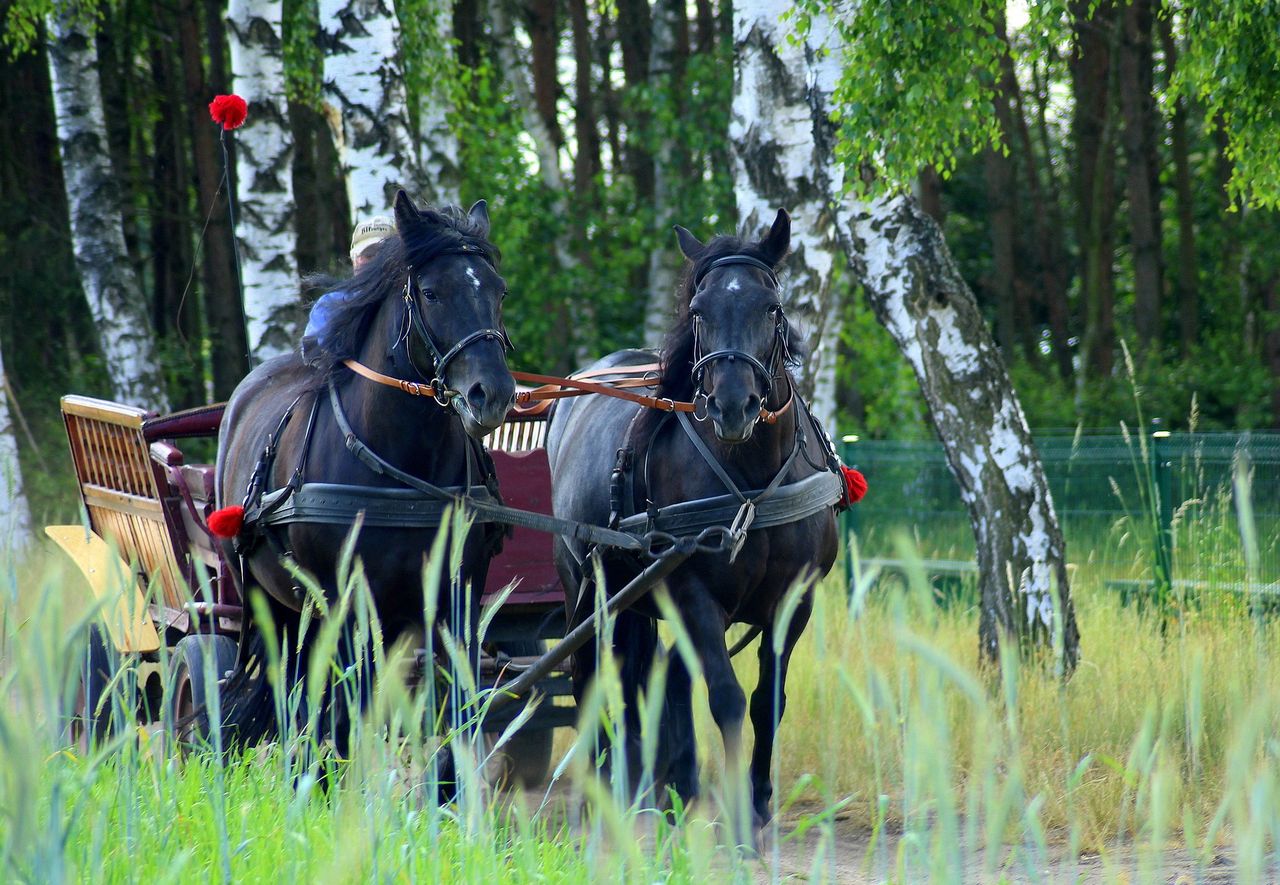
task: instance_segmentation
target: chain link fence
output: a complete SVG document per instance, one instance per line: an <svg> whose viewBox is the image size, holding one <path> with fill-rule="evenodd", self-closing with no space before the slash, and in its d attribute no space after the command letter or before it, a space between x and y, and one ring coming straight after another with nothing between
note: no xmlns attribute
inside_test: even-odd
<svg viewBox="0 0 1280 885"><path fill-rule="evenodd" d="M1067 543L1068 562L1112 585L1166 581L1168 586L1228 587L1280 581L1280 433L1158 433L1139 436L1037 436L1036 440ZM912 537L921 556L962 566L974 561L974 546L967 513L938 441L884 441L847 439L841 445L845 462L863 471L870 485L866 499L846 513L845 533L855 532L861 557L892 559L903 555L902 535ZM1242 526L1241 513L1252 514Z"/></svg>

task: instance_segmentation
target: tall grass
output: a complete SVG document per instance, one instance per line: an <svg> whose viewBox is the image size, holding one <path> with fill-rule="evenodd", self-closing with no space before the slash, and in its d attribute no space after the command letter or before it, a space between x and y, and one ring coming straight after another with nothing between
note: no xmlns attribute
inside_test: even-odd
<svg viewBox="0 0 1280 885"><path fill-rule="evenodd" d="M976 611L935 607L918 569L905 591L881 592L870 573L859 574L851 594L834 578L816 587L812 622L792 661L776 760L778 818L759 859L737 852L723 822L740 794L727 788L720 737L705 715L699 723L708 798L669 817L657 815L597 769L596 722L615 733L622 728L617 672L606 664L601 683L583 703L586 727L559 740L554 784L519 798L487 784L485 760L494 747L469 725L493 698L475 689L471 658L460 642L427 640L432 655L452 662L454 675L405 684L413 644L384 645L359 561L344 557L342 592L332 599L313 592L313 619L332 624L345 612L361 639L344 651L340 632L321 630L309 684L287 690L279 674L287 644L270 652L276 707L294 722L275 742L243 750L215 745L182 752L159 732L127 724L150 666L127 657L109 700L122 716L116 735L85 754L69 746L64 727L90 612L58 562L41 554L3 572L0 755L0 879L11 881L486 881L757 881L802 872L817 880L860 877L873 881L1075 881L1079 852L1102 852L1104 880L1164 881L1170 849L1205 871L1220 851L1232 857L1239 881L1263 881L1277 874L1273 852L1280 829L1280 663L1274 654L1279 626L1242 610L1185 618L1166 632L1104 590L1096 576L1084 570L1074 588L1082 641L1081 664L1069 681L1007 655L996 669L978 666ZM435 618L435 588L453 599L458 550L443 533L424 570L424 616ZM327 717L322 690L359 695L367 678L375 685L366 712L348 725ZM659 666L647 694L642 761L651 762L664 667ZM438 801L445 746L462 758L456 799ZM325 737L338 727L350 728L352 751L337 760ZM755 682L755 645L735 661L748 692ZM666 633L681 654L679 628Z"/></svg>

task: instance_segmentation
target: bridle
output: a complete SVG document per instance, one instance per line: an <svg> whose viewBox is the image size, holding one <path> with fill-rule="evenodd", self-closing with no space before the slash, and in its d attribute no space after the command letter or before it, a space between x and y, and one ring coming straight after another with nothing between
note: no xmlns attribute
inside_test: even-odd
<svg viewBox="0 0 1280 885"><path fill-rule="evenodd" d="M767 364L751 354L741 350L725 348L702 355L702 317L697 314L692 315L693 333L693 361L691 372L694 388L694 403L702 406L693 413L700 420L705 420L707 397L702 388L707 367L716 360L744 361L761 377L766 389L762 405L771 398L780 369L779 360L784 364L791 358L787 342L788 321L780 305L770 311L774 314L774 337ZM769 264L750 255L738 254L716 258L698 272L694 280L695 295L700 290L706 275L718 268L737 265L751 267L764 271L776 294L780 287L776 274Z"/></svg>
<svg viewBox="0 0 1280 885"><path fill-rule="evenodd" d="M421 293L414 267L409 265L403 296L405 306L405 333L398 336L395 347L404 346L409 363L422 377L431 379L423 392L429 393L441 407L449 408L460 392L449 388L445 377L447 366L469 346L483 340L498 340L507 352L515 349L503 326L478 329L466 335L443 353L437 345L423 317L418 301ZM429 372L424 371L417 365L407 344L409 329L415 334L431 355L432 365ZM432 257L454 254L477 255L492 265L488 255L478 247L464 243ZM398 386L407 392L415 393L413 382L401 382Z"/></svg>

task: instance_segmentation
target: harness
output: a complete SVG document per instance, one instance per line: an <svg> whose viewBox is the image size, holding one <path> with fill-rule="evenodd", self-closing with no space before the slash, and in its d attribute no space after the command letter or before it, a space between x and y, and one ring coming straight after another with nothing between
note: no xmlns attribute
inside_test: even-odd
<svg viewBox="0 0 1280 885"><path fill-rule="evenodd" d="M679 502L659 507L650 499L642 512L635 505L635 460L631 440L634 424L628 429L626 444L620 448L611 483L612 524L622 531L651 538L659 535L673 542L677 539L717 532L724 534L732 562L739 555L749 530L768 528L798 522L837 504L843 493L843 479L833 469L835 454L806 406L800 409L817 430L827 463L817 464L809 458L806 435L798 415L792 448L771 481L764 488L744 490L737 485L698 434L689 416L679 412L676 419L699 455L726 488L727 494ZM787 474L800 456L819 471L798 481L783 483ZM645 448L643 472L646 491L649 487L650 458L654 440L669 422L667 417L656 427Z"/></svg>
<svg viewBox="0 0 1280 885"><path fill-rule="evenodd" d="M645 446L644 481L646 492L649 488L649 460L654 440L674 416L697 452L729 493L657 507L651 499L643 512L636 505L633 437L636 419L628 427L611 476L611 525L622 531L648 537L661 536L674 540L716 531L724 534L732 562L741 550L748 531L795 523L835 505L843 496L844 484L832 444L790 382L787 404L770 414L781 415L794 403L813 428L823 452L822 463L815 463L809 456L805 423L797 413L792 448L770 482L764 488L744 490L736 484L697 432L693 421L705 419L706 395L701 391L706 369L714 360L746 361L765 382L767 402L790 354L786 341L788 324L781 307L775 311L775 335L767 363L742 350L724 349L702 354L700 317L694 316L694 360L691 371L695 389L695 401L704 405L691 416L683 411L666 414ZM694 288L698 290L711 270L732 265L744 265L764 271L776 290L779 284L772 267L751 255L725 255L710 262L694 278ZM793 483L783 482L800 455L819 472Z"/></svg>

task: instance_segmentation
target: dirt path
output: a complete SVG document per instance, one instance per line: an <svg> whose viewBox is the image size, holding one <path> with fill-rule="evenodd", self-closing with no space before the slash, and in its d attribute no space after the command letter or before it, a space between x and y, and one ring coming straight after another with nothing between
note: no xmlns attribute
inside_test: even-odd
<svg viewBox="0 0 1280 885"><path fill-rule="evenodd" d="M837 815L828 837L819 826L808 826L818 809L788 813L778 823L779 839L775 853L771 843L762 858L759 881L828 881L846 883L945 881L951 878L952 869L930 871L925 848L899 832L883 832L873 846L871 831L847 815ZM1148 881L1192 885L1222 885L1237 882L1235 865L1228 853L1220 853L1206 866L1198 869L1196 861L1182 848L1167 849L1158 860L1128 843L1112 846L1104 854L1086 853L1072 861L1064 839L1051 839L1043 853L1034 846L1006 846L1000 858L988 858L985 853L963 859L964 870L957 880L966 883L1124 883Z"/></svg>

